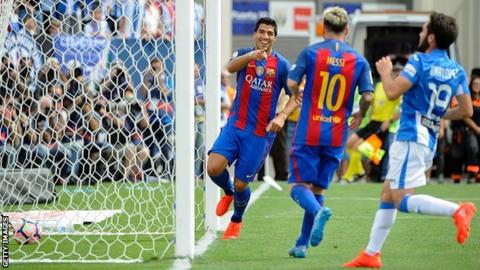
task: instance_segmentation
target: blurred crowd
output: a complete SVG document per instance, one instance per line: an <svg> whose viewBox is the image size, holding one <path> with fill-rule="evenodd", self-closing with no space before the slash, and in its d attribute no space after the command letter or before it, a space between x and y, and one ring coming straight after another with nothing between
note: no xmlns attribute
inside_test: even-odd
<svg viewBox="0 0 480 270"><path fill-rule="evenodd" d="M50 168L55 183L89 183L107 180L116 181L121 180L138 181L173 179L174 153L174 87L172 74L167 74L163 57L148 56L149 61L147 70L141 70L141 85L133 85L131 76L132 68L118 59L105 64L106 71L103 77L94 81L86 75L83 65L76 60L69 61L65 67L54 55L53 41L55 36L62 33L73 35L79 33L91 36L101 36L106 39L131 38L146 40L159 40L172 41L174 34L175 0L147 0L143 1L123 0L67 0L53 1L23 0L15 2L15 13L11 19L6 44L13 35L18 38L20 34L33 41L40 52L24 50L2 52L0 67L0 152L2 168ZM204 84L197 64L195 76L196 119L196 128L199 137L203 135L203 92ZM195 2L195 36L197 40L203 37L203 6ZM199 146L197 151L197 175L203 174L203 149ZM231 103L229 99L224 105L227 111Z"/></svg>
<svg viewBox="0 0 480 270"><path fill-rule="evenodd" d="M175 109L173 76L166 68L165 57L147 55L149 62L146 70L138 70L141 74L141 84L136 86L132 81L132 67L117 59L101 62L105 70L100 77L87 76L85 67L75 59L66 64L55 58L54 37L60 34L76 35L81 34L108 40L119 39L156 40L171 42L174 37L175 0L45 0L15 0L15 11L8 28L10 34L6 41L15 34L17 44L32 41L38 50L3 51L0 66L0 151L2 168L50 168L56 183L77 183L110 180L146 181L150 179L173 179L174 155L174 115ZM432 171L432 177L442 182L445 178L459 184L464 178L468 183L480 182L480 71L476 69L471 72L470 88L475 112L471 119L442 123L436 159ZM382 121L380 137L385 154L378 164L372 163L370 159L359 153L355 147L350 147L337 177L339 181L384 181L388 148L397 131L400 102L397 108ZM203 178L205 164L204 157L205 109L203 67L197 64L195 68L195 85L193 90L195 97L195 177ZM289 118L284 128L278 133L271 151L277 180L286 180L288 175L288 151L299 114L297 110ZM235 90L230 84L230 74L224 70L221 75L221 98L222 122L226 121L235 96ZM194 11L195 19L194 35L197 41L202 39L204 34L204 7L195 1ZM261 170L258 178L262 179L265 173ZM375 91L382 91L381 85L377 86ZM371 119L367 118L363 126L367 125ZM284 102L279 102L278 112ZM139 53L131 50L132 55Z"/></svg>
<svg viewBox="0 0 480 270"><path fill-rule="evenodd" d="M391 107L388 103L381 82L377 82L375 86L374 98L371 107L358 130L351 130L344 158L334 180L341 183L360 182L383 182L386 176L389 145L393 142L399 126L399 116L401 109L401 100L391 102ZM428 179L441 183L448 181L455 183L480 183L480 68L471 69L469 88L473 103L474 114L471 118L454 121L442 120L440 129L436 154L433 165L427 173ZM271 155L275 171L272 177L278 180L286 180L288 168L285 162L288 158L289 149L299 114L299 108L289 117L284 129L280 132L286 135L277 136L274 143L281 147L272 147ZM380 149L385 152L377 160L360 149L354 139L358 131L375 121L378 121L378 130L371 135L381 141ZM394 71L400 72L407 58L399 57L394 61ZM454 98L451 107L457 106ZM259 179L264 178L261 170ZM368 136L363 142L368 140Z"/></svg>
<svg viewBox="0 0 480 270"><path fill-rule="evenodd" d="M19 31L24 27L36 34L44 33L51 35L60 32L71 34L82 32L92 35L100 35L107 37L154 39L160 38L170 40L174 37L175 0L143 0L139 1L129 0L47 0L43 1L35 0L21 0L16 2L16 11L11 20L11 27L13 31ZM194 32L197 39L201 38L203 34L204 14L204 8L201 3L194 2ZM27 26L26 17L34 17L36 21Z"/></svg>

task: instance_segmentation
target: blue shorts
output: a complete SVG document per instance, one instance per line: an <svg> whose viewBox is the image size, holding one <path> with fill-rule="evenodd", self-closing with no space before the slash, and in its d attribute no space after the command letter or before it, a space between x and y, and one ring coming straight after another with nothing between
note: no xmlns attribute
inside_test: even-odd
<svg viewBox="0 0 480 270"><path fill-rule="evenodd" d="M339 166L344 153L344 147L317 146L299 145L293 145L290 154L290 173L288 181L290 183L310 183L323 189L328 189L329 184L331 181L334 174Z"/></svg>
<svg viewBox="0 0 480 270"><path fill-rule="evenodd" d="M235 169L235 178L244 182L249 182L253 181L256 174L263 164L272 146L274 137L262 137L249 133L227 123L222 129L219 136L214 143L213 147L209 150L208 154L213 153L219 154L225 157L230 165L236 160Z"/></svg>

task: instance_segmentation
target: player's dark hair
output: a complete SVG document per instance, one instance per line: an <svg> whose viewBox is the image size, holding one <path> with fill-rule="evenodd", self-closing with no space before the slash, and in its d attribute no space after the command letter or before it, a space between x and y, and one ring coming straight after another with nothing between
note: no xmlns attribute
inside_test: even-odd
<svg viewBox="0 0 480 270"><path fill-rule="evenodd" d="M440 49L447 49L456 39L458 35L458 29L455 18L442 13L434 12L430 14L430 19L427 28L429 34L434 34L436 42L437 47Z"/></svg>
<svg viewBox="0 0 480 270"><path fill-rule="evenodd" d="M256 23L255 27L254 32L257 32L258 29L261 24L263 24L270 25L274 27L274 33L276 37L277 35L277 24L275 20L269 17L261 17Z"/></svg>

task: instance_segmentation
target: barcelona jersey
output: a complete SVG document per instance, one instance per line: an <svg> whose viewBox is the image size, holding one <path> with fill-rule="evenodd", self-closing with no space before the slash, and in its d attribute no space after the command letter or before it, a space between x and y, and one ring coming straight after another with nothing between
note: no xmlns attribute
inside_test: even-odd
<svg viewBox="0 0 480 270"><path fill-rule="evenodd" d="M365 59L344 42L332 39L313 44L303 50L289 73L289 78L300 84L302 77L306 74L306 79L301 110L294 141L295 145L326 146L332 146L337 147L344 146L348 136L348 119L351 114L354 98L354 90L358 87L360 93L374 90L369 64Z"/></svg>
<svg viewBox="0 0 480 270"><path fill-rule="evenodd" d="M280 92L283 88L289 96L290 94L287 85L288 72L290 68L290 64L285 58L274 50L267 58L260 61L252 60L241 70L237 72L237 93L230 116L227 123L234 126L251 134L263 137L267 136L273 137L275 133L271 132L267 133L265 129L270 121L275 117L275 112ZM246 48L235 51L233 57L237 57L249 53L255 49L252 48Z"/></svg>

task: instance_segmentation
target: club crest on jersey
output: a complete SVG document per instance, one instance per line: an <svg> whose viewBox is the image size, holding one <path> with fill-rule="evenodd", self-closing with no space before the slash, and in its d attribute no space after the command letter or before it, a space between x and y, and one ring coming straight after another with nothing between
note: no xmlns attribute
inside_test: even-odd
<svg viewBox="0 0 480 270"><path fill-rule="evenodd" d="M256 72L257 76L262 76L264 72L264 68L262 66L258 66L256 69Z"/></svg>
<svg viewBox="0 0 480 270"><path fill-rule="evenodd" d="M271 68L267 68L266 71L266 76L270 77L274 77L275 75L275 69Z"/></svg>

